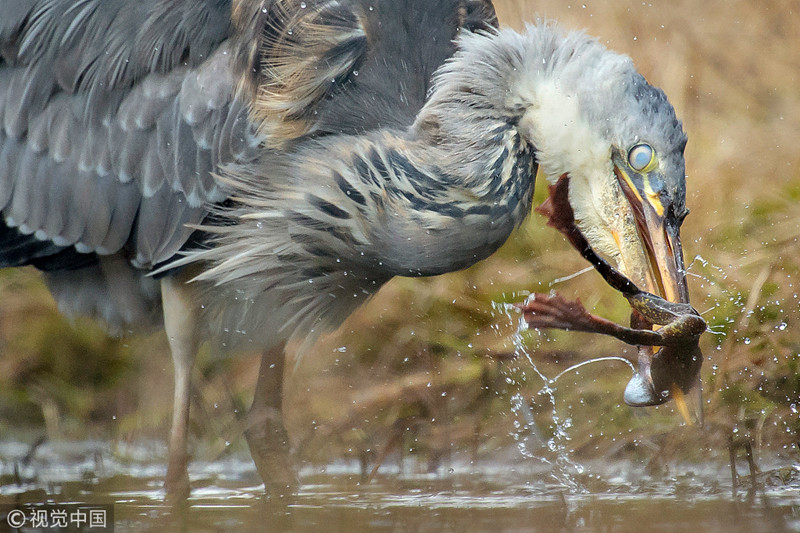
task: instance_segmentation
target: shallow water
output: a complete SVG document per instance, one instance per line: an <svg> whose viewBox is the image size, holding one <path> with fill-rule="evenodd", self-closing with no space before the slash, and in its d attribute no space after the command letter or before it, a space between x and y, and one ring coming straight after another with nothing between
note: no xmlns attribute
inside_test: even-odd
<svg viewBox="0 0 800 533"><path fill-rule="evenodd" d="M302 468L300 491L294 496L266 498L251 462L244 453L212 461L191 464L192 494L185 506L171 506L165 502L163 488L164 466L146 461L157 451L158 444L109 449L106 443L47 443L25 464L26 445L14 443L1 444L0 504L56 502L114 504L115 532L164 531L211 532L232 531L339 532L418 532L451 531L463 533L534 532L681 531L726 532L800 532L800 464L785 458L760 465L763 472L773 470L773 475L760 475L754 491L748 477L741 480L738 492L734 496L727 465L673 468L669 475L656 479L645 474L643 466L626 462L583 464L584 474L569 473L571 483L557 482L549 468L531 461L474 466L466 462L429 474L415 473L421 466L406 460L403 470L388 464L372 482L362 483L356 462Z"/></svg>

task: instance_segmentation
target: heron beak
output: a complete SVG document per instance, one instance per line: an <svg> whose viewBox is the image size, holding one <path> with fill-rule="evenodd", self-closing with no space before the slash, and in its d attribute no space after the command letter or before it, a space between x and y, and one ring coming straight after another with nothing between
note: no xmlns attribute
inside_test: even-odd
<svg viewBox="0 0 800 533"><path fill-rule="evenodd" d="M623 190L630 203L638 232L647 262L644 282L646 291L659 296L670 302L689 303L689 293L686 283L686 277L683 267L683 253L677 221L668 219L657 195L651 191L646 176L644 182L644 197L633 187L633 183L624 171L615 166Z"/></svg>
<svg viewBox="0 0 800 533"><path fill-rule="evenodd" d="M627 172L616 164L614 168L621 187L632 209L640 240L647 263L644 267L644 289L669 301L679 303L690 303L683 264L683 257L678 222L669 218L657 194L652 190L648 176L643 176L641 190L635 184Z"/></svg>
<svg viewBox="0 0 800 533"><path fill-rule="evenodd" d="M643 272L644 290L675 303L689 303L689 298L683 260L678 221L670 217L651 183L663 183L656 170L646 174L629 174L623 165L615 161L614 170L620 185L632 209L646 265L641 265L641 258L627 258L623 255L622 259L626 266L635 265ZM688 351L684 360L659 358L660 352L654 352L653 347L640 347L638 371L626 387L624 399L629 405L638 406L660 405L673 398L687 423L692 423L685 397L699 382L699 371L703 355Z"/></svg>

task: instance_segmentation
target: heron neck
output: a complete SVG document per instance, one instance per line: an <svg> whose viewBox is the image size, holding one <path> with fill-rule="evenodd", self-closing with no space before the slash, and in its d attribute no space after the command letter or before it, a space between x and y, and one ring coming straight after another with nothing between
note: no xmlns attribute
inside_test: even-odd
<svg viewBox="0 0 800 533"><path fill-rule="evenodd" d="M436 275L465 268L487 257L499 248L530 211L535 173L535 162L532 147L522 140L512 124L498 123L484 138L470 146L432 142L430 138L399 138L387 133L378 137L361 158L366 164L354 166L370 169L359 174L380 176L381 197L367 200L364 207L375 207L371 217L380 220L379 224L370 223L369 255L375 254L382 268L396 275L413 276Z"/></svg>
<svg viewBox="0 0 800 533"><path fill-rule="evenodd" d="M506 29L493 34L465 32L458 41L459 51L436 72L430 97L411 129L415 135L443 145L452 146L452 151L463 150L465 158L469 158L472 151L492 142L498 126L506 124L515 129L524 141L535 147L537 161L548 176L557 177L586 163L583 159L599 145L607 152L606 130L597 118L616 96L615 90L626 85L609 80L628 80L635 71L629 58L609 51L595 40L580 32L562 33L555 24L528 26L525 34Z"/></svg>

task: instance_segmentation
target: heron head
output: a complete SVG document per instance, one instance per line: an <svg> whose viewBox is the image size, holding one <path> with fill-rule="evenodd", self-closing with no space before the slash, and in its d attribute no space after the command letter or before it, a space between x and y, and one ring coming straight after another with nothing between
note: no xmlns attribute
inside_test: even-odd
<svg viewBox="0 0 800 533"><path fill-rule="evenodd" d="M673 108L662 91L652 86L636 71L628 58L604 50L598 61L565 66L558 75L542 80L536 90L536 102L524 116L537 149L537 159L552 182L565 173L570 176L570 201L578 226L594 249L610 258L623 273L643 289L673 302L689 302L680 239L680 226L687 213L684 152L686 136Z"/></svg>
<svg viewBox="0 0 800 533"><path fill-rule="evenodd" d="M602 254L639 287L672 302L689 303L680 236L680 227L687 213L684 150L687 138L673 108L663 91L650 85L635 69L629 58L610 52L596 42L588 42L581 46L569 46L575 52L569 56L554 54L549 65L538 64L530 86L529 105L520 123L520 128L537 148L537 159L551 183L566 173L570 178L569 200L578 226L594 250ZM663 402L641 397L630 402L641 405Z"/></svg>

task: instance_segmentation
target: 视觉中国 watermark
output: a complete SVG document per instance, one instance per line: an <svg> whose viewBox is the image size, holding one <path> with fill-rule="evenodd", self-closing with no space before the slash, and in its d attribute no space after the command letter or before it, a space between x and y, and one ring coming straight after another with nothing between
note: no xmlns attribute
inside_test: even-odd
<svg viewBox="0 0 800 533"><path fill-rule="evenodd" d="M0 532L7 531L11 533L52 533L71 532L114 533L114 505L55 503L21 503L19 504L0 504Z"/></svg>

